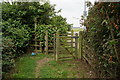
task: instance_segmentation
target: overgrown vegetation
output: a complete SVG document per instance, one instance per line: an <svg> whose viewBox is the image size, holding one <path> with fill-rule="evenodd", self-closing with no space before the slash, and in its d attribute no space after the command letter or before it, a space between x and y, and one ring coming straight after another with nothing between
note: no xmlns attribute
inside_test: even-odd
<svg viewBox="0 0 120 80"><path fill-rule="evenodd" d="M25 54L28 48L29 48L29 44L33 37L32 35L34 34L38 37L36 38L39 39L42 41L44 41L44 35L46 30L48 30L49 33L53 33L57 31L58 30L61 32L65 32L70 29L71 25L69 24L67 24L66 19L59 15L56 14L61 11L56 12L54 7L56 6L50 4L50 3L41 4L37 2L23 2L25 3L18 2L14 2L11 6L9 3L3 2L2 5L2 26L3 43L2 58L2 63L3 76L13 68L14 68L15 58L19 57L20 55ZM35 28L35 24L36 26L36 31Z"/></svg>
<svg viewBox="0 0 120 80"><path fill-rule="evenodd" d="M96 53L98 60L99 60L96 66L96 70L100 72L100 77L119 77L120 67L120 3L114 3L102 2L98 2L100 3L95 3L95 4L92 8L89 4L89 11L86 21L85 19L85 24L83 24L87 27L87 31L84 35L84 38L89 45L92 46L92 47Z"/></svg>

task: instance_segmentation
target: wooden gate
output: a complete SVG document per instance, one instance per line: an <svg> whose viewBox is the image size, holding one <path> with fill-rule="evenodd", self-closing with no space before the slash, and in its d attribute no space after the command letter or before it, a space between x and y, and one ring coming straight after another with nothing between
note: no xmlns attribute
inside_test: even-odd
<svg viewBox="0 0 120 80"><path fill-rule="evenodd" d="M80 35L77 34L79 33L75 33L72 31L70 32L65 34L61 34L58 32L56 33L55 42L56 40L55 44L56 42L55 46L55 50L56 62L58 60L71 59L72 58L77 59L81 57L81 50L80 52L81 48L80 44L81 46L80 41Z"/></svg>
<svg viewBox="0 0 120 80"><path fill-rule="evenodd" d="M45 54L54 53L55 55L55 57L56 61L61 60L68 59L72 59L70 58L75 59L79 59L77 58L81 59L82 54L81 54L82 52L81 41L82 43L81 39L80 31L78 36L78 33L74 33L72 29L72 31L64 34L60 34L60 32L56 32L55 34L48 34L47 30L46 32L45 41ZM52 35L51 39L48 38L48 36L49 36ZM49 43L51 42L52 44Z"/></svg>

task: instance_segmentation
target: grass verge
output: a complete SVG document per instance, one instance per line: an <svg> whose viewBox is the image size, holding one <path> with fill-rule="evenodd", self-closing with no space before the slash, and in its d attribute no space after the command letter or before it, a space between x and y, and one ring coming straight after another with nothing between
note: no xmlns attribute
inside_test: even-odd
<svg viewBox="0 0 120 80"><path fill-rule="evenodd" d="M83 63L81 62L80 64L80 62L73 59L69 59L71 60L63 60L59 61L51 60L47 62L40 67L38 72L39 78L82 78L90 76L86 74L88 74L87 68L85 69L84 67L88 67L84 65L84 61ZM28 56L28 54L22 57L18 60L16 61L16 65L15 70L13 74L11 74L11 78L35 78L36 74L35 75L37 64L38 66L37 62L40 61L38 60L43 61L47 58L51 58L49 59L53 58L53 57L52 53L50 56L50 54L48 55L41 54L33 56L32 57L30 53ZM43 64L41 62L39 63Z"/></svg>
<svg viewBox="0 0 120 80"><path fill-rule="evenodd" d="M85 29L81 28L73 28L71 29L75 32L83 31Z"/></svg>
<svg viewBox="0 0 120 80"><path fill-rule="evenodd" d="M35 73L34 75L36 65L36 61L37 61L44 58L46 55L40 54L33 56L32 57L30 53L29 55L26 55L20 58L18 58L20 59L16 61L16 63L15 72L11 75L13 79L14 78L35 78Z"/></svg>
<svg viewBox="0 0 120 80"><path fill-rule="evenodd" d="M78 76L77 77L77 73L74 69L73 71L73 67L75 67L75 65L73 64L68 63L66 62L67 63L63 62L57 62L53 60L54 61L50 61L43 66L40 71L41 78L77 78Z"/></svg>

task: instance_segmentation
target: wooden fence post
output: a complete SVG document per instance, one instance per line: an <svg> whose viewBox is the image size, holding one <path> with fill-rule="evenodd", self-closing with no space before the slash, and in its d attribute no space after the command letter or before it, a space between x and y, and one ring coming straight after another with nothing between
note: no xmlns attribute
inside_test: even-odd
<svg viewBox="0 0 120 80"><path fill-rule="evenodd" d="M45 36L45 54L48 54L48 31L46 31Z"/></svg>
<svg viewBox="0 0 120 80"><path fill-rule="evenodd" d="M86 45L84 41L84 32L82 32L81 36L82 34L81 43L81 58L82 60L85 54L84 51L85 53L84 49L85 51L85 45Z"/></svg>
<svg viewBox="0 0 120 80"><path fill-rule="evenodd" d="M40 54L42 52L41 47L41 41L39 41L39 46L40 44L39 48L40 52L39 50Z"/></svg>
<svg viewBox="0 0 120 80"><path fill-rule="evenodd" d="M75 52L76 60L78 57L77 58L78 55L78 33L76 33L75 36Z"/></svg>
<svg viewBox="0 0 120 80"><path fill-rule="evenodd" d="M54 33L54 56L55 58L56 50L56 35Z"/></svg>
<svg viewBox="0 0 120 80"><path fill-rule="evenodd" d="M58 61L59 49L59 32L57 32L56 35L56 61Z"/></svg>
<svg viewBox="0 0 120 80"><path fill-rule="evenodd" d="M79 31L79 58L82 59L82 31Z"/></svg>
<svg viewBox="0 0 120 80"><path fill-rule="evenodd" d="M37 43L36 37L35 39L35 46L34 44L35 48L34 52L37 53L37 45L36 47Z"/></svg>
<svg viewBox="0 0 120 80"><path fill-rule="evenodd" d="M37 39L36 35L35 34L35 48L34 52L37 53L37 45L36 47L37 43L36 39ZM34 29L36 33L37 24L37 20L38 19L34 18L34 21L35 25L34 23L35 28Z"/></svg>

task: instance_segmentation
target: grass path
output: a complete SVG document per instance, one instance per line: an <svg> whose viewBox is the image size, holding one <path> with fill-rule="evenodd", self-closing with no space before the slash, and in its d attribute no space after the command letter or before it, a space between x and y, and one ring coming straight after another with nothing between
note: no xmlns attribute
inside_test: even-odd
<svg viewBox="0 0 120 80"><path fill-rule="evenodd" d="M84 61L70 60L64 61L60 61L56 62L53 58L53 55L46 55L40 54L35 56L31 56L30 54L28 55L27 55L23 57L21 57L18 61L17 59L16 66L16 67L14 71L11 76L13 76L10 78L95 78L95 76L94 72L90 70L87 64L86 65Z"/></svg>
<svg viewBox="0 0 120 80"><path fill-rule="evenodd" d="M17 60L16 61L16 65L15 69L10 73L12 74L11 77L14 78L35 78L35 74L36 62L39 60L43 59L45 56L46 55L41 55L31 56L31 54L26 54L28 55L23 55L22 57Z"/></svg>
<svg viewBox="0 0 120 80"><path fill-rule="evenodd" d="M40 70L43 66L43 65L49 61L53 60L49 58L45 58L41 60L39 60L37 61L37 65L35 69L35 78L40 78L40 73L39 75Z"/></svg>

